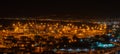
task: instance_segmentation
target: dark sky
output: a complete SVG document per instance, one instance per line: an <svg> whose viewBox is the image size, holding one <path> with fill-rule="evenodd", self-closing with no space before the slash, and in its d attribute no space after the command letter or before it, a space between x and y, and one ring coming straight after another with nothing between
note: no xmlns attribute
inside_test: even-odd
<svg viewBox="0 0 120 54"><path fill-rule="evenodd" d="M9 0L11 1L1 1L0 4L0 17L15 16L35 16L50 15L54 15L52 14L59 15L64 15L68 14L72 15L87 16L120 16L120 2L118 1L73 1L75 0L71 1L60 1L62 0L56 1L52 0L46 1L13 1Z"/></svg>

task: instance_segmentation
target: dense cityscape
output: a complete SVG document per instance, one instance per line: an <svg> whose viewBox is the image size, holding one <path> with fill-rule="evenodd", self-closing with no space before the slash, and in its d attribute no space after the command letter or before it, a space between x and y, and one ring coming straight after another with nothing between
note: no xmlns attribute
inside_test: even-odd
<svg viewBox="0 0 120 54"><path fill-rule="evenodd" d="M21 1L15 0L1 0L0 3L0 54L120 54L120 1L114 0L108 0L110 1L102 0L97 1L99 0L94 1L90 0L63 0L37 0L39 1L33 0L25 1L19 0Z"/></svg>
<svg viewBox="0 0 120 54"><path fill-rule="evenodd" d="M78 20L65 20L47 19L37 19L17 18L11 19L13 18L1 18L0 23L0 53L5 53L10 54L8 53L15 54L119 54L120 46L120 30L119 32L120 27L119 27L120 25L118 21L110 21L110 22L106 20L107 21L102 20L98 21L95 19L92 20L94 21Z"/></svg>

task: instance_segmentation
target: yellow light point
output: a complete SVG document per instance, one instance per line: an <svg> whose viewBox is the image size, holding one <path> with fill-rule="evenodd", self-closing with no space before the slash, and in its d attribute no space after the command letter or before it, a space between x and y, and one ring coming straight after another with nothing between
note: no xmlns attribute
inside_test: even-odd
<svg viewBox="0 0 120 54"><path fill-rule="evenodd" d="M81 26L79 26L79 29L81 29Z"/></svg>
<svg viewBox="0 0 120 54"><path fill-rule="evenodd" d="M108 28L107 27L106 23L105 25L104 23L104 29Z"/></svg>
<svg viewBox="0 0 120 54"><path fill-rule="evenodd" d="M47 23L42 23L45 24Z"/></svg>
<svg viewBox="0 0 120 54"><path fill-rule="evenodd" d="M17 23L20 24L20 22Z"/></svg>
<svg viewBox="0 0 120 54"><path fill-rule="evenodd" d="M69 25L72 26L72 24Z"/></svg>
<svg viewBox="0 0 120 54"><path fill-rule="evenodd" d="M98 26L95 26L95 30L97 27Z"/></svg>
<svg viewBox="0 0 120 54"><path fill-rule="evenodd" d="M15 26L15 24L12 25Z"/></svg>
<svg viewBox="0 0 120 54"><path fill-rule="evenodd" d="M101 30L102 30L102 28L98 29Z"/></svg>
<svg viewBox="0 0 120 54"><path fill-rule="evenodd" d="M69 26L69 24L66 25Z"/></svg>
<svg viewBox="0 0 120 54"><path fill-rule="evenodd" d="M17 32L19 28L17 27L16 26L14 31Z"/></svg>
<svg viewBox="0 0 120 54"><path fill-rule="evenodd" d="M29 22L28 24L30 25L32 23Z"/></svg>
<svg viewBox="0 0 120 54"><path fill-rule="evenodd" d="M112 34L112 37L116 36Z"/></svg>
<svg viewBox="0 0 120 54"><path fill-rule="evenodd" d="M4 29L2 32L6 32Z"/></svg>
<svg viewBox="0 0 120 54"><path fill-rule="evenodd" d="M46 25L43 25L43 27L46 27Z"/></svg>
<svg viewBox="0 0 120 54"><path fill-rule="evenodd" d="M31 23L30 26L33 26Z"/></svg>
<svg viewBox="0 0 120 54"><path fill-rule="evenodd" d="M74 25L72 25L72 28L74 28Z"/></svg>
<svg viewBox="0 0 120 54"><path fill-rule="evenodd" d="M92 30L95 28L91 27Z"/></svg>
<svg viewBox="0 0 120 54"><path fill-rule="evenodd" d="M31 23L34 24L34 22Z"/></svg>
<svg viewBox="0 0 120 54"><path fill-rule="evenodd" d="M73 41L69 40L69 44L70 43Z"/></svg>
<svg viewBox="0 0 120 54"><path fill-rule="evenodd" d="M56 23L56 25L59 25L59 23Z"/></svg>
<svg viewBox="0 0 120 54"><path fill-rule="evenodd" d="M24 47L24 44L22 44L21 47Z"/></svg>
<svg viewBox="0 0 120 54"><path fill-rule="evenodd" d="M80 36L84 34L80 33L78 35Z"/></svg>
<svg viewBox="0 0 120 54"><path fill-rule="evenodd" d="M27 27L24 25L23 28L24 29Z"/></svg>
<svg viewBox="0 0 120 54"><path fill-rule="evenodd" d="M99 27L96 28L99 29Z"/></svg>
<svg viewBox="0 0 120 54"><path fill-rule="evenodd" d="M85 29L82 29L82 32L86 32Z"/></svg>
<svg viewBox="0 0 120 54"><path fill-rule="evenodd" d="M84 26L84 24L81 25Z"/></svg>
<svg viewBox="0 0 120 54"><path fill-rule="evenodd" d="M87 26L87 30L90 30L89 26L88 28Z"/></svg>
<svg viewBox="0 0 120 54"><path fill-rule="evenodd" d="M32 46L33 47L34 47L33 43Z"/></svg>
<svg viewBox="0 0 120 54"><path fill-rule="evenodd" d="M77 33L77 30L74 30L74 33Z"/></svg>

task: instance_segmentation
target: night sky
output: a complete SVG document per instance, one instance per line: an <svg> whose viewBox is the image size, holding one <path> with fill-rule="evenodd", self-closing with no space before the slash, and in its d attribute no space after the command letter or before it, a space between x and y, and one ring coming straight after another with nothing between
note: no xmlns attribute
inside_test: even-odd
<svg viewBox="0 0 120 54"><path fill-rule="evenodd" d="M58 0L60 1L49 0L51 1L1 1L0 4L0 17L6 17L10 16L8 17L15 16L41 16L46 15L44 16L51 15L72 15L87 16L120 16L120 2L118 1L73 1L75 0L71 1L64 1Z"/></svg>

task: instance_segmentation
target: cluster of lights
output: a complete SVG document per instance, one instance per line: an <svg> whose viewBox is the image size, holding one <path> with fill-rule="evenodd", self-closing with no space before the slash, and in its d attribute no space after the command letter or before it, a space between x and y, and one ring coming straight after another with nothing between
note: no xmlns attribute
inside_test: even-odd
<svg viewBox="0 0 120 54"><path fill-rule="evenodd" d="M99 43L98 46L99 47L103 48L114 47L116 45L112 44L107 44Z"/></svg>
<svg viewBox="0 0 120 54"><path fill-rule="evenodd" d="M15 28L12 30L2 30L2 32L6 33L11 35L11 33L23 33L27 35L28 34L40 34L38 35L43 34L45 34L55 36L56 38L60 37L64 35L69 36L77 35L79 37L93 36L97 34L100 34L101 35L105 33L106 32L106 28L107 28L106 24L96 24L98 25L94 24L92 26L89 24L87 24L83 23L85 24L75 25L71 23L64 24L58 23L36 23L32 22L24 23L19 22L17 23L12 24L12 28Z"/></svg>

